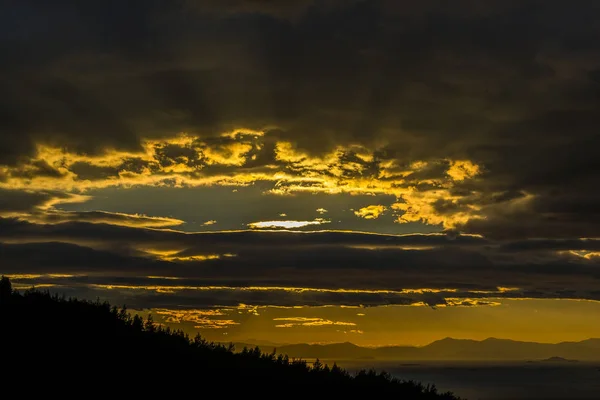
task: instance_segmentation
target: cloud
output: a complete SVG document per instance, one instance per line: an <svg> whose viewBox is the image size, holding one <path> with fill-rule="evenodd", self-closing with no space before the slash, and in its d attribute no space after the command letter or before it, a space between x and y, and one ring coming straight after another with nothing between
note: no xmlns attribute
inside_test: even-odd
<svg viewBox="0 0 600 400"><path fill-rule="evenodd" d="M393 209L399 222L420 222L496 237L598 237L598 169L598 73L597 10L591 2L567 9L560 1L526 2L459 3L450 9L440 9L438 2L426 1L407 7L391 1L333 2L301 1L283 5L260 2L135 2L130 9L68 1L51 8L39 1L12 7L3 49L0 112L0 181L4 189L69 192L113 186L152 185L246 185L261 179L274 183L271 193L291 195L302 191L384 193L398 197Z"/></svg>
<svg viewBox="0 0 600 400"><path fill-rule="evenodd" d="M193 324L195 329L225 329L239 324L239 322L234 321L231 319L225 319L221 318L229 313L230 310L207 309L202 310L184 309L186 310L176 309L153 309L152 313L157 315L166 323L174 324L189 323Z"/></svg>
<svg viewBox="0 0 600 400"><path fill-rule="evenodd" d="M483 296L598 299L599 173L600 124L598 10L591 1L568 9L559 1L460 3L444 9L431 0L407 5L392 1L270 2L151 2L135 0L127 7L71 1L51 5L38 0L11 5L3 21L6 31L0 77L0 224L2 273L41 275L30 281L92 296L118 294L138 305L190 305L215 302L302 304L479 304ZM334 227L328 221L287 208L290 220L271 221L272 213L242 220L251 231L184 233L164 228L182 226L184 219L102 211L66 211L70 202L88 204L114 189L149 187L167 188L229 187L228 192L252 186L280 202L310 194L379 197L353 206L362 217L395 220L399 230L425 224L444 233L433 235L374 235L334 231L307 232ZM237 290L249 286L363 290L359 292ZM310 211L324 205L333 221L336 210L322 201L310 203ZM403 292L424 287L449 292ZM225 219L210 213L200 219L217 218L221 227ZM497 287L520 288L506 293Z"/></svg>
<svg viewBox="0 0 600 400"><path fill-rule="evenodd" d="M359 211L354 211L355 215L361 218L368 219L377 219L382 214L386 211L387 207L380 205L370 205L357 210Z"/></svg>
<svg viewBox="0 0 600 400"><path fill-rule="evenodd" d="M454 161L451 161L450 166L446 173L455 181L464 181L465 179L469 179L479 175L480 171L479 166L475 164L468 160L458 160Z"/></svg>
<svg viewBox="0 0 600 400"><path fill-rule="evenodd" d="M209 220L205 222L201 225L208 226L213 225L217 223L217 221L215 220Z"/></svg>
<svg viewBox="0 0 600 400"><path fill-rule="evenodd" d="M325 224L331 222L320 218L318 218L312 221L297 221L291 220L269 221L265 221L255 222L247 224L251 229L277 228L292 229L296 228L300 228L312 225L318 225Z"/></svg>
<svg viewBox="0 0 600 400"><path fill-rule="evenodd" d="M135 227L141 227L156 228L178 226L185 222L178 219L166 217L156 217L139 214L130 214L100 211L77 212L73 211L50 210L42 213L31 213L22 217L22 219L32 222L41 223L61 223L74 221L104 224L110 224Z"/></svg>
<svg viewBox="0 0 600 400"><path fill-rule="evenodd" d="M172 230L156 230L136 229L131 227L73 222L53 225L42 225L19 220L14 218L0 218L0 241L12 241L17 242L43 239L67 242L78 244L108 243L115 244L126 243L134 247L142 246L150 249L170 251L174 250L203 253L240 248L258 248L283 247L308 248L318 246L328 246L378 248L407 247L456 246L460 247L483 246L491 243L486 239L477 235L458 235L452 232L448 233L391 235L344 231L295 232L282 231L278 232L236 231L185 233Z"/></svg>
<svg viewBox="0 0 600 400"><path fill-rule="evenodd" d="M174 323L189 322L195 322L208 316L223 316L227 314L221 310L178 310L158 309L154 309L153 312L159 315L164 316L166 322Z"/></svg>
<svg viewBox="0 0 600 400"><path fill-rule="evenodd" d="M320 318L298 317L282 317L278 318L274 318L273 321L281 321L285 323L275 325L276 328L308 327L335 326L356 326L356 324L351 322L339 321L335 321L327 319Z"/></svg>
<svg viewBox="0 0 600 400"><path fill-rule="evenodd" d="M397 171L398 165L393 162L376 160L375 151L354 145L347 147L340 146L326 155L317 157L296 151L289 142L274 142L263 132L240 129L209 139L196 135L186 134L160 139L145 139L140 152L109 151L101 155L82 155L78 153L65 153L64 149L38 146L38 158L61 169L62 174L52 179L45 176L32 176L24 179L7 169L6 187L13 191L25 190L42 193L53 192L65 199L69 196L77 196L83 201L91 198L71 193L76 187L78 191L97 190L110 187L150 186L185 187L208 186L247 186L259 182L266 186L265 193L272 195L293 195L301 193L384 195L394 196L403 203L393 204L396 210L404 209L405 213L398 221L423 221L451 228L458 222L476 218L476 209L468 202L476 202L478 198L466 199L460 195L449 196L449 190L457 183L448 174L453 164L447 160L416 162L403 166L401 171ZM460 219L447 207L439 213L435 205L451 198L468 203L458 211ZM248 151L236 153L235 158L243 157L243 161L231 161L233 154L217 155L241 146ZM272 145L272 155L264 152ZM438 184L431 185L432 179L438 179ZM319 208L321 215L325 208ZM440 189L439 184L448 189Z"/></svg>
<svg viewBox="0 0 600 400"><path fill-rule="evenodd" d="M483 306L498 306L502 304L499 301L481 300L466 298L455 298L447 297L444 304L435 305L435 307L445 306L443 307L454 306L464 307Z"/></svg>
<svg viewBox="0 0 600 400"><path fill-rule="evenodd" d="M225 320L207 319L197 321L199 325L194 325L194 329L225 329L230 327L234 325L239 325L239 323L232 320Z"/></svg>
<svg viewBox="0 0 600 400"><path fill-rule="evenodd" d="M118 301L136 309L158 308L171 310L163 317L184 323L205 323L217 319L230 319L227 308L236 307L244 303L247 307L266 306L295 307L328 305L364 307L388 305L439 307L449 307L496 306L503 299L546 298L579 299L579 295L598 302L598 297L593 291L575 290L548 290L512 289L508 291L501 288L486 290L474 288L452 289L384 290L369 290L321 289L293 287L213 286L194 286L188 281L184 280L173 285L153 284L140 278L121 279L119 283L101 283L110 281L117 282L116 277L70 276L50 276L22 277L14 274L13 286L20 290L34 286L47 288L53 292L94 299L99 298L113 302ZM329 325L310 320L303 321L286 321L286 324L310 326Z"/></svg>
<svg viewBox="0 0 600 400"><path fill-rule="evenodd" d="M14 282L22 287L33 285L54 285L55 290L95 297L107 297L141 307L168 308L191 308L218 304L230 306L242 303L252 305L380 305L391 304L439 306L448 305L492 305L495 298L562 298L600 300L596 286L600 269L599 258L588 255L597 253L598 239L558 240L493 241L479 236L442 234L387 235L352 232L229 231L223 232L184 233L172 230L71 222L56 224L35 224L15 219L0 219L0 260L3 274L22 276Z"/></svg>
<svg viewBox="0 0 600 400"><path fill-rule="evenodd" d="M586 250L591 251L596 250L600 250L600 239L596 238L583 238L579 239L537 239L503 242L501 247L504 251L511 252L542 251L559 251L572 250L570 251Z"/></svg>
<svg viewBox="0 0 600 400"><path fill-rule="evenodd" d="M9 189L0 188L0 216L23 215L35 210L42 211L52 209L55 205L67 203L84 202L90 198L82 195L52 191L21 190Z"/></svg>
<svg viewBox="0 0 600 400"><path fill-rule="evenodd" d="M182 225L184 221L178 219L166 217L156 217L139 214L131 214L101 211L67 211L56 209L60 204L76 203L82 203L89 200L90 196L78 194L49 191L37 191L6 189L0 189L0 217L11 217L26 221L43 224L49 224L71 222L75 221L82 222L109 224L136 227L165 227Z"/></svg>

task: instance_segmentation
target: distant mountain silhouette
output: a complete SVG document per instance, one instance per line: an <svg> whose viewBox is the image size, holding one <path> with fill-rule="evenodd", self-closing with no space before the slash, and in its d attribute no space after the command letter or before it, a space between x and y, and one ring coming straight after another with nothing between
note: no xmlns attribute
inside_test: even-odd
<svg viewBox="0 0 600 400"><path fill-rule="evenodd" d="M463 339L444 338L421 347L409 346L390 346L374 348L360 347L348 342L331 344L297 344L277 347L277 351L292 357L313 358L341 360L357 359L396 360L519 360L544 359L556 357L586 361L595 361L600 360L600 339L589 339L578 342L563 342L555 344L516 341L505 339L489 338L482 341Z"/></svg>
<svg viewBox="0 0 600 400"><path fill-rule="evenodd" d="M244 346L249 347L253 347L257 346L262 347L268 347L275 348L292 344L293 343L276 342L265 340L250 338L240 342L235 342L243 345L238 348L243 348ZM238 347L237 345L236 343L236 347Z"/></svg>
<svg viewBox="0 0 600 400"><path fill-rule="evenodd" d="M145 322L139 315L131 316L125 308L111 307L108 303L83 301L31 290L21 294L12 291L10 281L3 277L0 281L0 358L2 365L0 376L0 387L7 398L16 390L26 396L41 394L48 397L76 394L77 398L113 396L117 398L144 398L192 396L202 397L281 398L296 394L321 398L325 394L355 398L358 394L366 398L387 396L407 400L458 400L452 393L438 393L436 388L411 381L402 381L386 373L372 370L351 374L336 365L328 366L317 360L312 364L277 353L263 353L258 347L233 350L233 346L225 346L205 341L200 335L192 339L180 331L175 331L155 324L150 316ZM347 343L330 347L341 350Z"/></svg>
<svg viewBox="0 0 600 400"><path fill-rule="evenodd" d="M562 357L558 357L554 356L546 359L541 360L538 362L551 363L569 363L578 362L578 360L576 360L566 359Z"/></svg>
<svg viewBox="0 0 600 400"><path fill-rule="evenodd" d="M562 342L565 343L577 343L585 345L587 347L598 349L600 349L600 338L592 338L578 342Z"/></svg>

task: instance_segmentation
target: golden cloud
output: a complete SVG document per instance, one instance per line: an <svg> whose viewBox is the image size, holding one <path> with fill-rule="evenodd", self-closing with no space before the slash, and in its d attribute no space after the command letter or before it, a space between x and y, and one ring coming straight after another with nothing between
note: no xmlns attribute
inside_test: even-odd
<svg viewBox="0 0 600 400"><path fill-rule="evenodd" d="M387 207L380 205L370 205L357 210L359 211L354 211L355 215L361 218L368 219L376 219L383 213L387 210Z"/></svg>
<svg viewBox="0 0 600 400"><path fill-rule="evenodd" d="M158 315L164 323L193 323L195 329L222 329L230 327L234 325L239 325L239 323L231 319L222 319L218 318L226 315L231 310L219 309L190 309L186 310L160 309L155 309L151 311Z"/></svg>
<svg viewBox="0 0 600 400"><path fill-rule="evenodd" d="M405 162L399 159L379 159L377 148L371 149L356 145L340 146L325 154L316 156L299 149L291 142L273 140L261 132L245 129L225 133L215 138L204 138L197 135L182 134L167 138L141 140L141 152L128 152L106 149L103 154L91 155L79 154L45 144L37 145L37 154L16 167L2 167L0 189L11 189L35 191L59 191L73 196L60 198L46 204L46 210L53 210L61 203L87 201L86 191L114 186L129 187L140 185L149 186L191 187L216 185L227 186L246 186L258 181L272 182L273 186L264 193L274 195L293 195L297 193L356 194L381 194L395 196L397 200L391 207L400 223L417 221L451 228L475 218L481 218L481 193L456 194L463 192L452 190L457 185L480 176L483 168L469 160L413 160ZM264 227L293 228L309 225L320 225L326 221L263 221L252 224L255 229ZM373 205L357 211L359 217L374 219L386 210L384 205ZM161 226L176 225L183 222L170 219L153 222ZM322 214L327 210L320 208L316 211ZM257 163L259 153L262 161ZM269 147L274 150L266 152Z"/></svg>
<svg viewBox="0 0 600 400"><path fill-rule="evenodd" d="M56 279L71 278L77 276L70 274L7 274L6 277L12 280L30 280L42 278L49 278Z"/></svg>
<svg viewBox="0 0 600 400"><path fill-rule="evenodd" d="M501 302L491 300L483 299L459 298L445 298L445 304L436 305L436 307L462 307L485 306L498 306L502 304Z"/></svg>
<svg viewBox="0 0 600 400"><path fill-rule="evenodd" d="M223 320L205 319L207 320L202 320L200 324L198 325L194 325L195 330L196 329L221 329L228 328L234 325L239 325L239 323L232 320Z"/></svg>
<svg viewBox="0 0 600 400"><path fill-rule="evenodd" d="M199 261L215 260L220 259L224 257L234 257L237 255L231 253L217 254L196 254L192 255L186 254L182 254L183 249L179 250L163 250L157 249L139 248L139 250L146 253L151 256L161 260L168 261L186 262Z"/></svg>
<svg viewBox="0 0 600 400"><path fill-rule="evenodd" d="M208 317L217 316L223 316L227 314L223 310L215 309L190 309L185 310L163 309L154 309L153 313L163 316L166 322L175 323L188 322L192 322L197 323L201 319Z"/></svg>
<svg viewBox="0 0 600 400"><path fill-rule="evenodd" d="M477 204L460 203L464 196L452 194L449 189L439 188L435 190L420 190L413 186L406 189L401 198L404 201L392 204L391 209L402 212L396 221L400 223L415 222L421 222L433 225L440 225L448 229L467 222L472 219L484 218L478 212L482 208ZM449 206L454 208L452 212L441 211L437 208L442 201Z"/></svg>
<svg viewBox="0 0 600 400"><path fill-rule="evenodd" d="M336 321L320 318L298 317L284 317L280 318L274 318L273 321L281 321L286 323L280 324L276 324L275 327L280 328L289 328L301 326L306 327L333 326L356 326L356 324L351 322L340 321Z"/></svg>
<svg viewBox="0 0 600 400"><path fill-rule="evenodd" d="M447 173L453 180L457 181L461 181L472 178L479 174L480 170L479 166L475 164L468 160L455 160L457 161L450 160L450 167L447 172Z"/></svg>
<svg viewBox="0 0 600 400"><path fill-rule="evenodd" d="M600 252L591 252L583 256L587 259L589 259L600 258Z"/></svg>
<svg viewBox="0 0 600 400"><path fill-rule="evenodd" d="M247 143L239 143L235 142L222 145L210 147L209 144L202 148L204 155L207 159L208 165L242 166L246 161L245 155L251 151L253 147Z"/></svg>

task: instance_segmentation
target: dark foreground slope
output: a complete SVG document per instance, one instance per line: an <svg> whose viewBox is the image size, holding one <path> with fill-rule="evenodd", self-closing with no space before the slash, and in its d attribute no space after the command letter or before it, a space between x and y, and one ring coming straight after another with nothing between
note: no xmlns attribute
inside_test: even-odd
<svg viewBox="0 0 600 400"><path fill-rule="evenodd" d="M107 303L91 302L61 298L36 291L7 293L7 280L0 285L0 334L3 347L1 381L5 391L10 384L13 389L31 394L36 391L65 393L76 390L84 399L104 391L119 394L151 395L183 393L196 396L241 394L254 397L310 396L320 398L325 394L349 395L353 398L360 394L374 399L384 395L399 399L457 399L450 394L438 394L435 388L427 388L417 383L399 381L384 373L364 372L352 376L336 366L329 368L318 363L313 366L281 356L263 354L257 349L235 353L223 346L209 343L198 337L190 339L181 332L161 328L136 316L132 318L124 309L111 308Z"/></svg>

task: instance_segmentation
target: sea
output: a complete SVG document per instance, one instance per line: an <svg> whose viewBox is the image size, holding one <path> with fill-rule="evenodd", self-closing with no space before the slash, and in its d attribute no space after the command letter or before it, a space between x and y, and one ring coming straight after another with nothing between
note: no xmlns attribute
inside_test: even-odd
<svg viewBox="0 0 600 400"><path fill-rule="evenodd" d="M535 361L523 362L461 362L453 361L435 362L431 361L399 362L366 360L362 361L337 361L337 364L352 373L362 369L384 370L399 379L419 381L424 384L434 384L440 392L451 391L456 395L468 400L530 400L534 399L555 400L574 400L593 399L600 400L600 363ZM322 360L331 366L334 361Z"/></svg>

